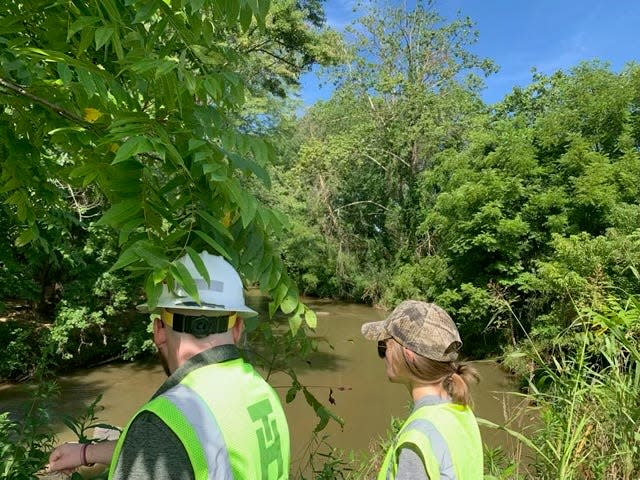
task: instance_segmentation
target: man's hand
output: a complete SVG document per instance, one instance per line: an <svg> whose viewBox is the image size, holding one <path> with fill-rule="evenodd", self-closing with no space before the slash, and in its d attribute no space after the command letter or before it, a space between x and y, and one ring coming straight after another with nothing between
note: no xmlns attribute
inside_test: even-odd
<svg viewBox="0 0 640 480"><path fill-rule="evenodd" d="M49 458L48 471L51 472L60 472L68 475L72 473L80 466L82 466L81 452L82 444L78 443L64 443L55 448L51 453Z"/></svg>

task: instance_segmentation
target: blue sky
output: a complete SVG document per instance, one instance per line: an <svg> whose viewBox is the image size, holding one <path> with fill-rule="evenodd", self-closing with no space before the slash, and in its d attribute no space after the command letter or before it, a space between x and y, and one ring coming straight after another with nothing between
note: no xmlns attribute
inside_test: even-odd
<svg viewBox="0 0 640 480"><path fill-rule="evenodd" d="M608 62L614 71L620 71L628 61L640 62L640 38L635 31L640 30L640 1L634 0L436 0L436 8L445 18L454 18L459 10L463 16L468 16L474 21L479 32L479 40L471 49L474 53L491 59L499 65L500 71L485 79L486 87L482 94L483 99L488 103L499 101L516 85L525 86L531 82L531 71L534 66L541 73L549 74L559 70L567 70L576 65L581 61L597 59ZM357 2L350 0L326 0L325 8L328 24L341 31L364 11L352 12ZM302 79L301 99L306 107L319 99L328 99L331 93L330 87L320 87L315 73L308 73ZM398 2L411 5L415 2L404 2Z"/></svg>

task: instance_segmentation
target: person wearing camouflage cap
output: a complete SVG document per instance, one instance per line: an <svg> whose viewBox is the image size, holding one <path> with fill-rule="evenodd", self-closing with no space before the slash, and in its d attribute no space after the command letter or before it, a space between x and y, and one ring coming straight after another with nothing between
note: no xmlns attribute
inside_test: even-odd
<svg viewBox="0 0 640 480"><path fill-rule="evenodd" d="M385 320L362 325L362 334L367 339L377 341L378 354L385 362L386 371L389 381L406 385L413 399L413 410L398 433L387 453L378 476L378 480L431 480L435 479L460 480L474 480L483 478L483 449L478 424L470 406L471 400L468 386L479 379L477 371L467 363L457 361L462 342L457 327L447 312L436 304L413 300L406 300L398 305Z"/></svg>

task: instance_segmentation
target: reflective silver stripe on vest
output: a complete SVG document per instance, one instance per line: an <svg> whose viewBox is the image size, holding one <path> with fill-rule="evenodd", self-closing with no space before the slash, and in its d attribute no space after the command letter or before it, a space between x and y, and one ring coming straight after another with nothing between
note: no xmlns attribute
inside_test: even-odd
<svg viewBox="0 0 640 480"><path fill-rule="evenodd" d="M409 429L414 429L422 433L428 438L431 449L440 466L440 480L456 480L456 475L449 448L443 436L430 421L419 418L412 421L406 428Z"/></svg>
<svg viewBox="0 0 640 480"><path fill-rule="evenodd" d="M226 446L221 430L215 418L201 397L190 388L182 384L177 384L161 396L171 401L181 412L192 426L203 448L208 467L209 479L233 480L232 471ZM190 448L186 444L185 449Z"/></svg>

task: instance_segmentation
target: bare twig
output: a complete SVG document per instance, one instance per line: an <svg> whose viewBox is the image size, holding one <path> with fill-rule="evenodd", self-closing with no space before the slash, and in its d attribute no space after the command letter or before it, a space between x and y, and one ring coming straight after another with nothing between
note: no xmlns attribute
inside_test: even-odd
<svg viewBox="0 0 640 480"><path fill-rule="evenodd" d="M343 205L339 207L334 210L336 212L344 208L355 205L360 204L366 204L364 203L372 204L386 211L387 211L391 210L389 208L376 202L369 200L365 200L361 201L358 201Z"/></svg>

